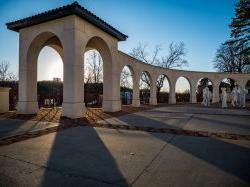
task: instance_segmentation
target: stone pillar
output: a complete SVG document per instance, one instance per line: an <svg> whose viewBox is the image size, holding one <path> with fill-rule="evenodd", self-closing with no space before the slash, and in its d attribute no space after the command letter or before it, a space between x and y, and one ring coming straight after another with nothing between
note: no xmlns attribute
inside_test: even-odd
<svg viewBox="0 0 250 187"><path fill-rule="evenodd" d="M107 112L113 112L120 111L121 109L120 90L120 72L118 64L114 62L118 61L117 54L117 48L116 46L111 49L107 49L112 51L107 51L108 54L110 52L110 55L104 55L106 54L101 55L104 56L103 69L103 101L102 106L104 111Z"/></svg>
<svg viewBox="0 0 250 187"><path fill-rule="evenodd" d="M190 86L190 103L197 103L196 92L196 82L192 82Z"/></svg>
<svg viewBox="0 0 250 187"><path fill-rule="evenodd" d="M215 83L214 85L213 83L213 92L212 95L213 93L212 103L216 103L220 101L219 92L219 83Z"/></svg>
<svg viewBox="0 0 250 187"><path fill-rule="evenodd" d="M19 38L19 82L18 95L17 113L20 114L34 114L38 112L37 91L37 60L40 49L39 43L34 42L33 45L28 43L27 41L27 37L26 39L24 38L22 33L20 33Z"/></svg>
<svg viewBox="0 0 250 187"><path fill-rule="evenodd" d="M140 94L139 87L139 79L137 75L133 75L133 95L132 106L135 107L139 107L140 105L140 101L139 92Z"/></svg>
<svg viewBox="0 0 250 187"><path fill-rule="evenodd" d="M111 67L109 75L108 73L107 75L104 70L104 74L103 93L103 101L102 106L104 111L107 112L113 112L120 111L121 109L120 91L120 75L119 75L112 71L112 69ZM110 78L114 79L110 81L105 80L105 77L107 77L108 74L108 80Z"/></svg>
<svg viewBox="0 0 250 187"><path fill-rule="evenodd" d="M176 104L176 100L175 85L175 81L173 82L172 83L170 79L169 82L169 104Z"/></svg>
<svg viewBox="0 0 250 187"><path fill-rule="evenodd" d="M83 41L82 41L80 32L75 29L65 31L64 36L64 54L63 58L64 66L64 73L63 96L63 105L62 103L63 111L63 116L71 118L78 118L83 117L86 111L84 100L84 74L83 76L84 68L83 62L84 58L83 52L81 46Z"/></svg>
<svg viewBox="0 0 250 187"><path fill-rule="evenodd" d="M0 113L4 113L9 111L9 92L10 88L2 87L0 87Z"/></svg>
<svg viewBox="0 0 250 187"><path fill-rule="evenodd" d="M155 82L153 78L150 84L150 100L149 101L150 105L157 105L157 95L156 80Z"/></svg>

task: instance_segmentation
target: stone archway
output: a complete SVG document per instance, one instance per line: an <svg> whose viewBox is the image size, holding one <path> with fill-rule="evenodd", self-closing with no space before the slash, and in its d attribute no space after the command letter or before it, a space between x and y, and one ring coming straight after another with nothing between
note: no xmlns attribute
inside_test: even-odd
<svg viewBox="0 0 250 187"><path fill-rule="evenodd" d="M111 105L115 104L112 102L114 98L112 96L112 88L110 87L113 80L111 74L112 76L113 70L112 61L112 57L110 48L105 40L100 37L96 36L89 38L84 48L84 52L94 49L98 51L100 54L103 61L103 97L102 106L104 111L108 111L109 112L113 110L113 106ZM120 107L120 99L118 100L116 99L117 104L116 104L119 109Z"/></svg>
<svg viewBox="0 0 250 187"><path fill-rule="evenodd" d="M123 104L128 105L133 104L134 93L133 93L135 89L134 88L136 85L134 80L134 76L135 76L134 72L131 66L127 65L125 65L122 70L120 74L120 90L121 104Z"/></svg>
<svg viewBox="0 0 250 187"><path fill-rule="evenodd" d="M249 101L250 101L250 80L247 81L245 87L247 91L248 89L248 92L246 96L246 100Z"/></svg>
<svg viewBox="0 0 250 187"><path fill-rule="evenodd" d="M151 97L152 99L152 91L153 87L152 82L153 84L152 78L149 72L147 71L142 71L140 75L140 81L139 85L140 91L140 103L143 104L152 104Z"/></svg>
<svg viewBox="0 0 250 187"><path fill-rule="evenodd" d="M38 56L43 47L48 46L52 47L54 49L59 53L62 58L63 56L63 46L59 36L51 32L43 32L34 37L34 38L30 43L27 48L27 51L24 50L20 52L19 71L19 90L18 113L23 114L30 114L37 113L38 109L37 92L37 64Z"/></svg>
<svg viewBox="0 0 250 187"><path fill-rule="evenodd" d="M219 93L221 93L221 89L222 87L226 88L226 90L229 94L233 89L233 87L237 85L237 84L236 80L235 80L231 78L224 78L224 79L220 81L219 88Z"/></svg>
<svg viewBox="0 0 250 187"><path fill-rule="evenodd" d="M175 85L176 101L177 102L191 102L191 100L192 86L190 81L187 77L181 76L177 78ZM180 86L179 89L180 90L177 90L178 86ZM178 85L179 84L181 85Z"/></svg>
<svg viewBox="0 0 250 187"><path fill-rule="evenodd" d="M159 75L156 81L158 82L156 82L157 92L157 103L169 103L169 96L171 85L169 84L171 84L167 75L163 74Z"/></svg>
<svg viewBox="0 0 250 187"><path fill-rule="evenodd" d="M235 80L239 81L240 85L249 78L249 74L222 73L216 72L204 72L177 70L159 67L144 63L118 50L118 42L126 40L128 36L122 33L77 3L73 3L66 6L23 19L12 22L6 24L8 29L19 32L19 93L18 112L22 114L30 114L37 113L38 108L37 101L36 81L37 71L37 66L36 61L40 50L45 46L53 47L61 56L63 60L64 71L63 94L63 115L70 118L78 118L83 117L85 113L84 94L84 80L83 65L84 59L82 53L90 49L97 49L101 55L104 62L103 77L104 81L103 98L103 110L107 112L113 112L121 110L120 93L120 68L127 64L132 65L136 71L133 78L133 106L140 106L139 99L139 71L144 70L150 73L150 97L149 102L153 105L157 105L156 90L156 76L160 74L168 74L170 91L169 98L169 103L173 104L176 103L175 90L176 81L177 77L183 76L189 81L190 91L190 102L196 102L196 96L194 91L199 77L207 77L213 80L213 102L219 102L219 80L225 77L229 77Z"/></svg>
<svg viewBox="0 0 250 187"><path fill-rule="evenodd" d="M198 103L202 102L203 98L202 96L203 92L203 89L206 87L208 87L212 94L213 92L213 83L209 78L205 77L202 78L201 77L197 83L196 90L196 100Z"/></svg>

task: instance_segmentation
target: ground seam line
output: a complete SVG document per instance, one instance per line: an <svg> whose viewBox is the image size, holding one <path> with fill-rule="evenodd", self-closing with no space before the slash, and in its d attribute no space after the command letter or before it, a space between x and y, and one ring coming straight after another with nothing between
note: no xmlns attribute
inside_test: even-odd
<svg viewBox="0 0 250 187"><path fill-rule="evenodd" d="M172 142L172 141L176 136L177 135L173 135L170 139L170 140L165 143L159 151L153 158L145 167L138 176L134 179L130 185L130 186L134 186L133 185L137 180L138 182L138 180L145 172L152 164L159 156L163 150L167 147L168 144Z"/></svg>
<svg viewBox="0 0 250 187"><path fill-rule="evenodd" d="M119 186L124 186L122 185L111 182L96 178L90 176L76 175L69 173L65 173L60 171L59 169L53 168L43 165L36 164L31 162L20 159L5 155L1 155L0 153L0 157L2 157L10 159L21 162L28 164L29 164L39 167L30 172L27 172L30 174L34 172L39 170L40 169L44 169L46 170L55 172L65 176L66 175L70 177L80 178L84 178L90 180L96 181L107 184L113 184Z"/></svg>

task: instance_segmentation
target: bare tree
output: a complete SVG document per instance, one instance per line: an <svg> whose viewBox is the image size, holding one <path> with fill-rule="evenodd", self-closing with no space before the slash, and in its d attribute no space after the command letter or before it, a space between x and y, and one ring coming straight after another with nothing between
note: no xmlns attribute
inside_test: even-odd
<svg viewBox="0 0 250 187"><path fill-rule="evenodd" d="M102 59L100 55L97 51L94 50L90 52L88 58L86 60L85 65L84 63L85 69L85 74L84 79L85 77L85 83L100 83L104 80L102 80L103 74L103 64Z"/></svg>
<svg viewBox="0 0 250 187"><path fill-rule="evenodd" d="M129 54L132 56L146 63L166 68L180 68L184 66L187 66L188 64L187 60L184 59L186 52L184 42L174 43L172 42L169 46L169 54L165 56L160 56L160 51L161 53L162 49L160 45L156 45L151 56L147 50L148 45L144 43L139 43L137 47L133 48L131 53ZM167 76L163 75L157 81L157 91L159 92L160 90L163 86L164 81L166 77ZM143 72L141 78L142 81L149 87L150 87L150 80L149 76L147 76L146 72Z"/></svg>
<svg viewBox="0 0 250 187"><path fill-rule="evenodd" d="M2 61L0 64L0 81L6 81L17 80L16 75L14 73L10 72L9 73L9 69L10 65L9 62L5 61Z"/></svg>
<svg viewBox="0 0 250 187"><path fill-rule="evenodd" d="M127 67L125 65L125 67L122 72L121 74L120 81L120 86L126 88L132 88L132 78L131 73Z"/></svg>
<svg viewBox="0 0 250 187"><path fill-rule="evenodd" d="M240 72L238 73L246 72L250 72L250 56L246 53L242 53L237 50L241 50L243 51L245 50L244 47L240 49L233 43L229 43L227 42L223 44L217 49L216 55L214 61L214 68L218 70L216 71L223 72Z"/></svg>

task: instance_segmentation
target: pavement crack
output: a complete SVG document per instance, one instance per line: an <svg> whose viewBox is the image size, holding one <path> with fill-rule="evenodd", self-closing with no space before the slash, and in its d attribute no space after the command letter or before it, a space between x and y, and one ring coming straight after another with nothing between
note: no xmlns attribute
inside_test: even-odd
<svg viewBox="0 0 250 187"><path fill-rule="evenodd" d="M130 186L133 186L134 185L136 181L138 181L141 176L148 171L148 169L152 164L160 155L165 148L166 148L168 144L172 142L173 140L177 135L173 135L169 140L170 141L166 141L166 142L156 154L145 167L139 174L131 183Z"/></svg>
<svg viewBox="0 0 250 187"><path fill-rule="evenodd" d="M39 167L43 167L41 165L37 164L27 161L20 159L5 155L0 155L2 157L10 159L21 162L33 165Z"/></svg>
<svg viewBox="0 0 250 187"><path fill-rule="evenodd" d="M59 169L53 167L49 167L45 165L41 165L37 164L27 161L20 159L5 155L1 155L0 153L0 157L2 157L17 161L36 166L36 167L38 167L30 172L26 172L29 174L33 173L41 169L42 169L53 172L57 173L61 175L73 178L81 178L95 181L111 185L120 186L124 186L124 185L102 179L90 176L83 175L79 175L74 173L66 172L64 172Z"/></svg>

